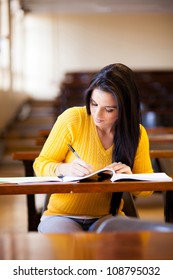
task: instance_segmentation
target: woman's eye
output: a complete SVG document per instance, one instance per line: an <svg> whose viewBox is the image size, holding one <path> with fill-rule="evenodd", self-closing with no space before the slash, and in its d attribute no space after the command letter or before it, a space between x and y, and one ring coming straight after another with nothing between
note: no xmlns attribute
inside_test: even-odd
<svg viewBox="0 0 173 280"><path fill-rule="evenodd" d="M106 111L109 113L114 111L114 109L110 109L106 108Z"/></svg>
<svg viewBox="0 0 173 280"><path fill-rule="evenodd" d="M98 105L93 101L91 101L91 105L96 106Z"/></svg>

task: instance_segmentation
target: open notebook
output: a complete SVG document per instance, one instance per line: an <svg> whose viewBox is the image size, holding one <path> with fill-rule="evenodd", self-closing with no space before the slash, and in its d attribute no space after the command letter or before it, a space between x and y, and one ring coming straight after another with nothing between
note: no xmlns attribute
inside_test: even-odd
<svg viewBox="0 0 173 280"><path fill-rule="evenodd" d="M43 176L39 177L3 177L0 178L0 183L18 183L16 184L25 183L33 183L54 182L73 182L78 181L91 180L95 181L105 179L109 179L113 182L121 180L127 180L158 181L172 181L172 178L167 175L167 174L163 172L157 173L152 173L132 174L117 174L114 170L107 168L103 168L88 175L83 177L74 177L70 176L62 177Z"/></svg>

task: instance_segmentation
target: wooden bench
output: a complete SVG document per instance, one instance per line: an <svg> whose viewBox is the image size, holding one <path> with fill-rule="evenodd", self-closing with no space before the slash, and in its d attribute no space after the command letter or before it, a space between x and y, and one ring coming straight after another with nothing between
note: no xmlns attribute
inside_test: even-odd
<svg viewBox="0 0 173 280"><path fill-rule="evenodd" d="M159 144L166 143L173 143L173 127L154 127L150 128L146 128L146 130L148 134L150 143L152 144L157 143L161 143ZM36 145L43 146L44 143L50 132L50 130L48 129L42 129L44 130L40 130L38 136L36 140Z"/></svg>
<svg viewBox="0 0 173 280"><path fill-rule="evenodd" d="M173 134L173 127L154 127L150 128L146 128L147 132L149 135L153 134L157 134L155 135L160 134Z"/></svg>

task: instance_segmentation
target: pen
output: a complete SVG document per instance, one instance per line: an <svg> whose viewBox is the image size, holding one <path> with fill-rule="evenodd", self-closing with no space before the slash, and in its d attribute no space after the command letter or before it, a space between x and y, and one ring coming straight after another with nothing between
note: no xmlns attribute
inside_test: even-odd
<svg viewBox="0 0 173 280"><path fill-rule="evenodd" d="M69 143L68 145L69 149L71 150L76 157L80 159L80 157L74 149Z"/></svg>

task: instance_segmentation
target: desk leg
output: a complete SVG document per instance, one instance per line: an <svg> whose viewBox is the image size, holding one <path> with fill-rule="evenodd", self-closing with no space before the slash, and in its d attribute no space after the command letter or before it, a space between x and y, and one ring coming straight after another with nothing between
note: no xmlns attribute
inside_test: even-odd
<svg viewBox="0 0 173 280"><path fill-rule="evenodd" d="M173 223L173 191L166 191L164 194L164 214L165 222L172 223ZM160 162L158 158L155 159L156 166L156 170L154 171L159 172L163 172L163 170L162 170Z"/></svg>
<svg viewBox="0 0 173 280"><path fill-rule="evenodd" d="M173 191L166 191L164 194L164 210L165 222L172 223L173 223Z"/></svg>
<svg viewBox="0 0 173 280"><path fill-rule="evenodd" d="M37 231L37 227L39 223L41 215L42 214L36 211L35 202L35 198L34 194L29 194L31 195L27 195L27 204L28 220L28 231Z"/></svg>
<svg viewBox="0 0 173 280"><path fill-rule="evenodd" d="M36 231L37 229L38 224L41 216L41 213L38 213L36 209L35 202L35 195L33 194L29 194L31 195L27 195L27 205L28 223L28 231ZM24 160L23 162L25 170L25 176L34 176L33 165L33 161L31 160Z"/></svg>

